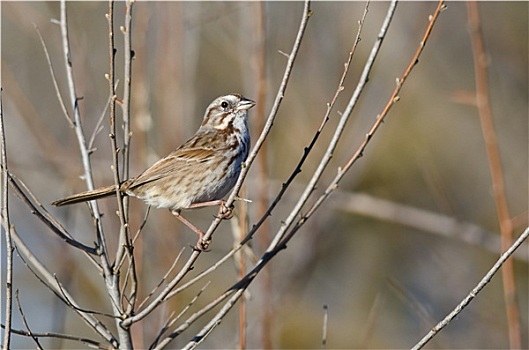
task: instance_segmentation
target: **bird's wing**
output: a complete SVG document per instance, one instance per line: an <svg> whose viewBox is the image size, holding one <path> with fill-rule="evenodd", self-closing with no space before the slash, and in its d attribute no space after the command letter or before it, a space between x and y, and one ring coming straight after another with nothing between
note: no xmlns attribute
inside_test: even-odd
<svg viewBox="0 0 529 350"><path fill-rule="evenodd" d="M211 159L216 150L210 148L200 147L191 148L181 147L170 154L166 157L161 159L150 167L128 184L128 188L136 187L147 183L171 176L179 172L187 171L187 169L194 166L198 163L204 162Z"/></svg>

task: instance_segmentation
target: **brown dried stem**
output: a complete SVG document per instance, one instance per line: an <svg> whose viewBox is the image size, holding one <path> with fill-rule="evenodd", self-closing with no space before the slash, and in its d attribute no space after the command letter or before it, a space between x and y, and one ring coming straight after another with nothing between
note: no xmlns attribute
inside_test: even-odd
<svg viewBox="0 0 529 350"><path fill-rule="evenodd" d="M501 240L502 252L512 245L513 235L513 226L508 207L501 158L496 133L494 128L488 81L488 59L482 33L480 16L477 2L467 1L468 18L470 25L470 34L474 60L476 91L476 103L479 115L491 176L493 195L501 233ZM514 271L514 263L512 259L505 262L502 267L502 277L508 328L510 349L521 349L521 340L520 319L516 297L516 287Z"/></svg>

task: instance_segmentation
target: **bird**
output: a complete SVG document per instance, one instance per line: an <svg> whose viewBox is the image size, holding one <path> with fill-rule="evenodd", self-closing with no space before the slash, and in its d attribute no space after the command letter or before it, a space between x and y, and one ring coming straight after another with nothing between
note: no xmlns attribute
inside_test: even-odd
<svg viewBox="0 0 529 350"><path fill-rule="evenodd" d="M61 206L94 200L115 195L117 191L126 196L137 197L149 205L158 208L167 208L183 223L200 236L195 249L206 250L210 242L204 242L204 233L181 215L181 210L219 205L219 214L224 218L230 217L231 210L224 207L223 197L231 191L237 180L249 153L250 143L250 134L248 126L248 110L254 106L255 102L237 93L232 93L214 99L206 109L201 125L194 135L182 145L135 177L122 182L118 185L115 184L76 194L54 201L52 205Z"/></svg>

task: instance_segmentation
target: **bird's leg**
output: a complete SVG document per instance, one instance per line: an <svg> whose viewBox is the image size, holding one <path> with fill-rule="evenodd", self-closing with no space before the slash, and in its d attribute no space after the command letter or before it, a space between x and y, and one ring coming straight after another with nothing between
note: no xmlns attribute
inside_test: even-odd
<svg viewBox="0 0 529 350"><path fill-rule="evenodd" d="M219 205L219 211L217 215L218 218L225 219L231 219L233 216L233 207L232 205L229 209L225 204L225 200L214 200L216 201L211 201L191 204L187 209L191 209L210 206L214 206Z"/></svg>
<svg viewBox="0 0 529 350"><path fill-rule="evenodd" d="M221 219L230 219L233 215L233 205L229 209L225 204L225 200L214 200L216 201L211 201L191 204L190 206L184 209L192 209L204 207L213 206L219 205L219 211L217 217ZM180 210L171 210L171 213L184 224L194 232L199 235L199 239L195 248L195 249L203 251L207 249L210 242L204 240L205 233L199 229L181 215Z"/></svg>
<svg viewBox="0 0 529 350"><path fill-rule="evenodd" d="M179 210L171 210L171 213L184 224L194 232L199 235L199 239L196 246L194 248L198 250L203 251L207 250L208 247L210 242L209 241L205 241L204 238L205 233L199 229L181 215Z"/></svg>

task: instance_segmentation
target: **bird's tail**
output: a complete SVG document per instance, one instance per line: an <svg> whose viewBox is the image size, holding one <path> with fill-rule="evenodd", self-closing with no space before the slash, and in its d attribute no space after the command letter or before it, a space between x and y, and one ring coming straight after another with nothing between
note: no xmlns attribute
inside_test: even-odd
<svg viewBox="0 0 529 350"><path fill-rule="evenodd" d="M116 195L116 185L110 185L110 186L99 188L91 191L87 191L76 194L54 201L51 205L58 206L62 206L76 203L89 201L109 196Z"/></svg>

